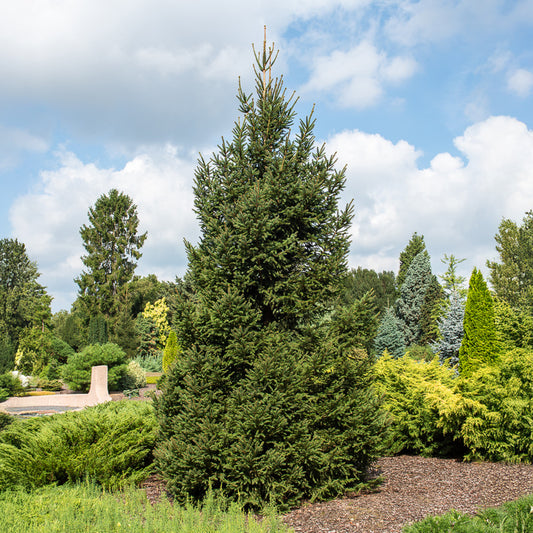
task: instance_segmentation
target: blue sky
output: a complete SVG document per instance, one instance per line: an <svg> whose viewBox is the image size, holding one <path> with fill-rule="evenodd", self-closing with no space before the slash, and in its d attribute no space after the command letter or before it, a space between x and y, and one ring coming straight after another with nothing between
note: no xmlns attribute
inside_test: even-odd
<svg viewBox="0 0 533 533"><path fill-rule="evenodd" d="M274 74L283 74L287 88L299 95L298 112L303 117L315 103L316 137L338 156L339 166L347 164L347 182L343 201L356 200L349 265L398 271L398 256L414 231L424 235L435 273L442 272L441 256L448 253L464 259L464 275L495 257L494 235L503 216L519 222L533 202L533 1L474 0L303 0L170 2L166 0L23 0L0 4L0 124L1 235L25 241L30 257L37 262L55 309L69 308L77 293L73 279L82 271L80 226L87 222L87 211L100 195L115 187L129 194L138 206L142 229L149 232L137 272L172 279L186 271L183 237L194 242L199 234L192 208L192 182L197 153L211 154L222 136L228 137L237 114L235 97L239 75L246 89L253 89L251 44L262 45L264 24L280 52Z"/></svg>

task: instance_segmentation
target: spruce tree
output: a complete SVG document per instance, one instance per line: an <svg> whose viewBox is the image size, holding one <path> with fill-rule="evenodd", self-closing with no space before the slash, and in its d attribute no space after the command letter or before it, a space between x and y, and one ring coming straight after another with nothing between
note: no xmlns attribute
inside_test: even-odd
<svg viewBox="0 0 533 533"><path fill-rule="evenodd" d="M379 358L383 354L385 350L394 358L402 357L405 353L406 348L405 341L400 321L398 320L392 307L387 308L379 325L374 343L374 348L377 355Z"/></svg>
<svg viewBox="0 0 533 533"><path fill-rule="evenodd" d="M470 278L463 325L464 335L459 352L460 373L467 377L480 366L495 362L499 354L496 332L493 300L481 272L475 267Z"/></svg>
<svg viewBox="0 0 533 533"><path fill-rule="evenodd" d="M326 156L324 145L316 149L311 116L301 121L295 138L290 137L295 116L293 96L287 97L281 79L270 77L275 53L265 48L256 57L256 97L246 94L239 86L238 97L242 118L234 125L232 141L223 140L217 153L208 161L200 157L195 177L195 208L202 233L198 245L186 244L189 261L188 277L195 291L182 300L173 325L186 350L171 368L155 407L161 424L161 439L155 455L170 492L179 501L203 498L209 488L254 509L269 502L292 507L305 498L322 499L342 494L364 480L366 468L374 458L382 427L378 401L372 391L371 359L324 318L341 290L340 282L345 275L352 205L338 211L339 196L345 182L344 172L335 170L335 158Z"/></svg>
<svg viewBox="0 0 533 533"><path fill-rule="evenodd" d="M398 275L396 280L398 291L400 289L404 282L411 263L418 254L425 251L427 252L423 235L418 235L416 231L412 236L405 249L400 253L399 260L400 265Z"/></svg>
<svg viewBox="0 0 533 533"><path fill-rule="evenodd" d="M430 260L427 251L421 251L413 260L410 265L405 280L400 289L400 296L396 303L396 312L397 316L401 322L404 336L407 346L413 345L419 342L421 334L421 320L423 307L426 295L432 279Z"/></svg>
<svg viewBox="0 0 533 533"><path fill-rule="evenodd" d="M440 339L432 344L433 351L437 354L442 362L448 360L451 365L457 365L459 361L459 351L462 341L464 333L463 324L465 308L465 301L461 293L457 292L451 292L449 303L445 316L439 320L438 324L440 335Z"/></svg>

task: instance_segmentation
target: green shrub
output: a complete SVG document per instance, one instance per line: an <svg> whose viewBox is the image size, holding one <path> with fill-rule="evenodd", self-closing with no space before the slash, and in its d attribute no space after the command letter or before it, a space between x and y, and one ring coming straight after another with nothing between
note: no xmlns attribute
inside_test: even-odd
<svg viewBox="0 0 533 533"><path fill-rule="evenodd" d="M32 489L49 484L59 484L87 479L110 488L138 482L151 473L152 453L157 427L152 405L147 402L134 402L122 401L103 404L76 412L69 412L52 416L15 421L0 433L0 491L16 488Z"/></svg>
<svg viewBox="0 0 533 533"><path fill-rule="evenodd" d="M463 398L455 390L456 378L455 371L448 366L439 364L438 356L429 362L415 360L407 355L396 359L385 353L375 364L376 390L383 396L383 406L391 415L389 439L385 443L385 452L392 453L406 452L420 454L426 456L456 454L462 451L461 442L455 442L454 426L450 422L444 429L443 417L448 415Z"/></svg>
<svg viewBox="0 0 533 533"><path fill-rule="evenodd" d="M108 343L99 345L101 344L90 345L86 347L80 352L69 357L67 365L63 366L62 375L64 380L72 390L79 391L88 391L91 379L91 369L93 366L108 365L108 386L110 390L117 390L127 373L126 354L117 344Z"/></svg>
<svg viewBox="0 0 533 533"><path fill-rule="evenodd" d="M533 496L529 495L512 502L508 502L497 508L482 510L474 516L463 514L453 510L441 516L430 516L419 522L403 528L401 533L512 533L533 531Z"/></svg>
<svg viewBox="0 0 533 533"><path fill-rule="evenodd" d="M128 389L138 389L146 386L146 375L143 369L135 360L131 360L128 364L126 373L123 379L121 385L123 390Z"/></svg>
<svg viewBox="0 0 533 533"><path fill-rule="evenodd" d="M21 382L19 378L15 376L10 372L5 373L0 375L0 401L3 401L9 397L19 395L23 393L24 389Z"/></svg>
<svg viewBox="0 0 533 533"><path fill-rule="evenodd" d="M0 432L4 429L14 421L15 419L13 416L7 413L0 411Z"/></svg>
<svg viewBox="0 0 533 533"><path fill-rule="evenodd" d="M45 391L59 391L61 390L63 386L63 382L61 380L55 379L39 378L38 384L38 387Z"/></svg>
<svg viewBox="0 0 533 533"><path fill-rule="evenodd" d="M162 362L163 356L160 352L158 355L151 356L149 355L145 356L141 355L137 355L134 360L147 372L162 372Z"/></svg>
<svg viewBox="0 0 533 533"><path fill-rule="evenodd" d="M435 355L432 350L430 346L424 345L426 346L412 345L407 348L406 353L407 356L417 361L429 362L432 361Z"/></svg>
<svg viewBox="0 0 533 533"><path fill-rule="evenodd" d="M444 427L457 432L468 448L467 460L481 460L531 463L533 459L533 447L531 417L533 410L533 352L525 349L516 349L501 356L497 365L480 367L468 378L462 378L458 383L461 394L468 400L456 406L443 421Z"/></svg>

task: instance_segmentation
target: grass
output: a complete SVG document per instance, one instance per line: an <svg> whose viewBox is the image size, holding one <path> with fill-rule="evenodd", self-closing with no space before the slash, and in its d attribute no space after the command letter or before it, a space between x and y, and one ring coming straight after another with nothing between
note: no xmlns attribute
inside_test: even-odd
<svg viewBox="0 0 533 533"><path fill-rule="evenodd" d="M227 509L211 498L207 499L202 508L184 507L174 506L166 500L151 505L143 492L132 488L116 493L107 492L93 484L85 483L74 485L64 485L60 487L47 487L30 492L18 491L9 491L0 493L0 513L3 533L57 533L61 532L76 533L116 533L120 532L143 533L286 533L290 531L276 517L268 516L261 522L256 521L253 517L240 511L237 506L231 506Z"/></svg>
<svg viewBox="0 0 533 533"><path fill-rule="evenodd" d="M462 514L455 511L451 511L441 516L433 517L428 517L422 521L403 528L401 533L528 533L533 531L533 495L529 495L496 508L486 509L473 516Z"/></svg>

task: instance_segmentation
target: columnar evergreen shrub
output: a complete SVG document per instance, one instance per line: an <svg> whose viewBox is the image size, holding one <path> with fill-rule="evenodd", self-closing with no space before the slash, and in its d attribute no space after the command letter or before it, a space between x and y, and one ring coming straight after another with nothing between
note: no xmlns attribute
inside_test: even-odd
<svg viewBox="0 0 533 533"><path fill-rule="evenodd" d="M326 156L324 147L315 148L312 117L301 121L296 139L290 139L295 115L293 98L286 99L281 79L271 78L273 51L257 55L256 98L238 89L242 119L235 124L232 142L222 141L219 152L208 161L200 159L195 178L195 206L202 233L198 246L187 245L190 278L195 291L182 305L175 327L186 350L171 368L156 406L161 426L161 440L157 450L157 461L171 493L177 500L202 499L210 488L255 509L269 502L285 507L294 506L304 498L321 499L340 495L364 482L366 469L376 455L382 429L381 409L372 389L371 359L364 350L356 350L323 318L341 291L340 282L345 275L352 207L338 211L338 201L345 182L344 174L335 170L335 158Z"/></svg>
<svg viewBox="0 0 533 533"><path fill-rule="evenodd" d="M174 330L171 330L167 340L165 348L163 354L163 359L162 364L163 372L167 373L170 368L175 362L182 350L178 343L177 336Z"/></svg>
<svg viewBox="0 0 533 533"><path fill-rule="evenodd" d="M379 325L374 343L374 349L378 357L382 355L386 350L392 357L397 358L403 356L406 348L405 341L400 322L396 317L394 310L389 307L386 311Z"/></svg>
<svg viewBox="0 0 533 533"><path fill-rule="evenodd" d="M485 281L481 272L474 268L470 279L463 324L464 334L459 353L460 372L466 376L470 374L484 364L492 364L497 360L499 349L496 337L496 333L493 301Z"/></svg>

